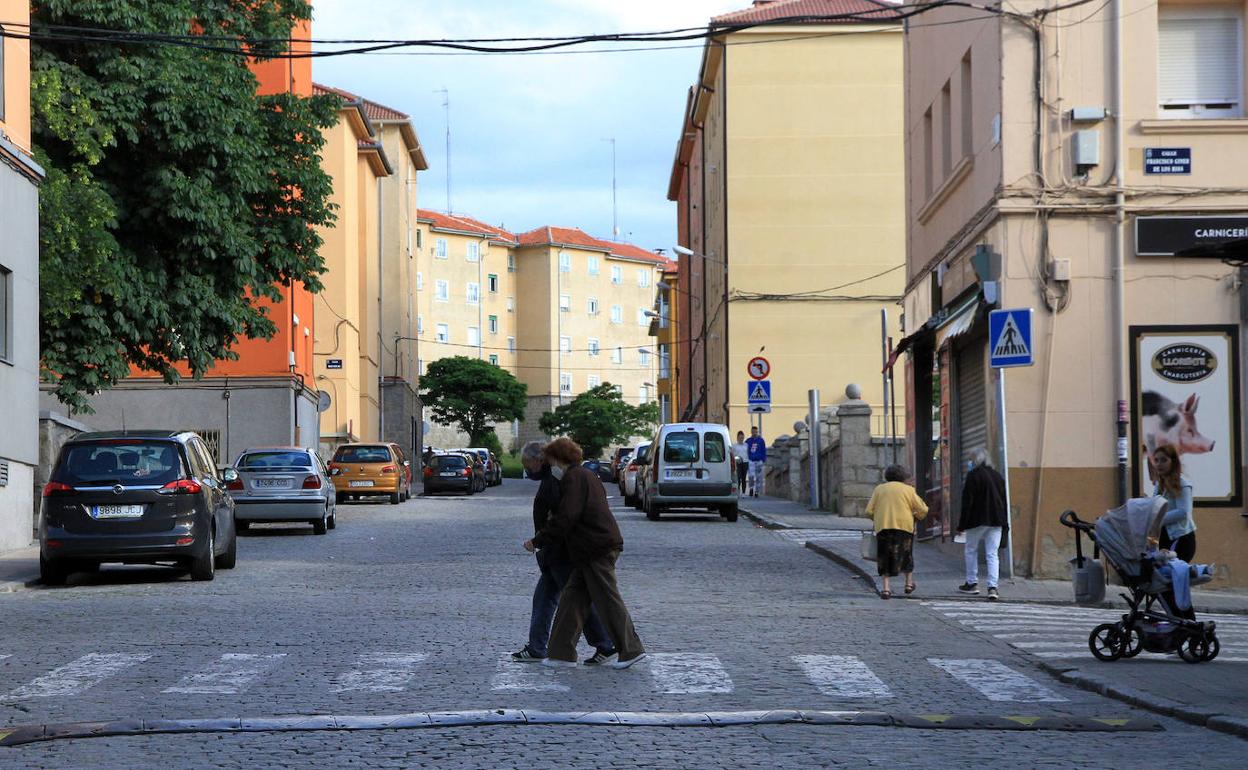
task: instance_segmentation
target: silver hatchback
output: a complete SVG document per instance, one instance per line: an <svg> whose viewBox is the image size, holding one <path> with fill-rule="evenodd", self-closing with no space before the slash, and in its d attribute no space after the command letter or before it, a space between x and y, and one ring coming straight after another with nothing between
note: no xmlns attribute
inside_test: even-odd
<svg viewBox="0 0 1248 770"><path fill-rule="evenodd" d="M307 522L313 526L315 534L322 535L336 527L335 492L327 468L315 451L300 447L265 447L248 449L240 454L234 464L238 477L226 487L235 503L237 528L245 531L252 523L269 522Z"/></svg>

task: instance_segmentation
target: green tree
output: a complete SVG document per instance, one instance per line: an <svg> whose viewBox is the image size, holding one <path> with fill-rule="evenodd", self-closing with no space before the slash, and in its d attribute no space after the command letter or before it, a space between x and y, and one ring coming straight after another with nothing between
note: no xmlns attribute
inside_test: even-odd
<svg viewBox="0 0 1248 770"><path fill-rule="evenodd" d="M443 424L454 424L469 435L469 445L494 447L499 445L491 423L514 420L523 418L526 404L527 387L508 372L483 360L460 356L431 361L421 379L423 402L430 407L434 419Z"/></svg>
<svg viewBox="0 0 1248 770"><path fill-rule="evenodd" d="M634 436L648 433L660 420L659 405L654 402L636 406L627 403L611 383L604 383L580 394L570 402L544 414L539 423L541 430L549 435L568 435L583 448L586 457L595 458L600 456L605 448Z"/></svg>
<svg viewBox="0 0 1248 770"><path fill-rule="evenodd" d="M34 0L31 23L180 36L171 43L85 41L71 34L38 38L32 48L32 98L35 156L48 173L40 195L41 279L41 348L44 377L56 383L56 395L76 411L87 409L87 396L113 385L136 366L176 382L179 363L199 378L218 360L237 358L230 348L243 337L270 338L278 328L258 298L280 300L283 286L301 283L318 292L324 268L316 226L331 224L331 181L319 166L324 129L336 121L336 99L258 94L243 49L261 59L279 54L284 46L270 42L244 47L243 40L284 40L311 9L307 0L161 0ZM189 35L211 30L212 39Z"/></svg>

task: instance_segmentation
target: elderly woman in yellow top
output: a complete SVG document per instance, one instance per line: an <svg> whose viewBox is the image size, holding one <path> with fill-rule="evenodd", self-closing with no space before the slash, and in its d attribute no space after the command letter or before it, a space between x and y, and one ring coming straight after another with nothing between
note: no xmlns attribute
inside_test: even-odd
<svg viewBox="0 0 1248 770"><path fill-rule="evenodd" d="M875 488L866 510L874 518L874 529L877 536L877 570L882 579L881 599L891 599L890 578L904 572L906 594L912 593L916 587L913 578L913 535L915 522L927 514L928 508L912 486L906 482L909 477L908 469L899 465L891 465L884 470L885 482Z"/></svg>

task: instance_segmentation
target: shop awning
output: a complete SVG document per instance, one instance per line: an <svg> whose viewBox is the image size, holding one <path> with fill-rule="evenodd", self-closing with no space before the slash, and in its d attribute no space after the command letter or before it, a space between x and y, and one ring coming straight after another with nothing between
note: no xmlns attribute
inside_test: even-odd
<svg viewBox="0 0 1248 770"><path fill-rule="evenodd" d="M938 351L948 342L970 331L975 322L980 303L980 296L976 294L950 313L946 319L936 330L936 340L935 347Z"/></svg>

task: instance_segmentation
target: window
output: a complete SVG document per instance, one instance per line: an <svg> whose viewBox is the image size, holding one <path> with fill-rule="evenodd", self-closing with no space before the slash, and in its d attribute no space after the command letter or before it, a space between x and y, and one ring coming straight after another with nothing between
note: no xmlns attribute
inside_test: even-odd
<svg viewBox="0 0 1248 770"><path fill-rule="evenodd" d="M921 158L923 165L924 201L930 199L934 189L932 168L933 160L933 124L932 111L930 107L926 110L923 119L923 154Z"/></svg>
<svg viewBox="0 0 1248 770"><path fill-rule="evenodd" d="M611 283L617 285L622 284L623 278L623 271L622 267L613 265L611 268Z"/></svg>
<svg viewBox="0 0 1248 770"><path fill-rule="evenodd" d="M467 303L472 305L479 304L480 300L480 284L469 282L466 287L466 299Z"/></svg>
<svg viewBox="0 0 1248 770"><path fill-rule="evenodd" d="M599 304L598 299L594 297L590 297L587 301L587 311L589 315L599 315Z"/></svg>
<svg viewBox="0 0 1248 770"><path fill-rule="evenodd" d="M699 433L695 431L669 433L664 442L663 457L664 462L679 463L693 463L699 460Z"/></svg>
<svg viewBox="0 0 1248 770"><path fill-rule="evenodd" d="M436 327L436 342L444 344L449 343L449 325L440 322Z"/></svg>
<svg viewBox="0 0 1248 770"><path fill-rule="evenodd" d="M570 353L572 349L572 344L571 337L567 336L560 336L560 353Z"/></svg>
<svg viewBox="0 0 1248 770"><path fill-rule="evenodd" d="M1158 100L1162 117L1220 118L1242 116L1242 55L1242 9L1236 6L1161 6L1158 13Z"/></svg>
<svg viewBox="0 0 1248 770"><path fill-rule="evenodd" d="M611 309L611 323L616 324L621 324L623 320L622 306L618 305L613 305Z"/></svg>
<svg viewBox="0 0 1248 770"><path fill-rule="evenodd" d="M559 254L559 272L571 272L571 255L566 252L560 251Z"/></svg>
<svg viewBox="0 0 1248 770"><path fill-rule="evenodd" d="M646 314L648 309L644 308L638 308L637 315L637 321L639 326L649 326L649 318Z"/></svg>
<svg viewBox="0 0 1248 770"><path fill-rule="evenodd" d="M421 336L424 332L423 315L417 315L417 334Z"/></svg>
<svg viewBox="0 0 1248 770"><path fill-rule="evenodd" d="M515 272L515 254L509 253L507 257L507 268L508 272Z"/></svg>
<svg viewBox="0 0 1248 770"><path fill-rule="evenodd" d="M617 364L623 364L623 348L618 346L613 350L612 357L612 363Z"/></svg>
<svg viewBox="0 0 1248 770"><path fill-rule="evenodd" d="M723 436L717 433L707 432L704 436L704 456L707 463L717 463L725 461L727 456L725 442Z"/></svg>
<svg viewBox="0 0 1248 770"><path fill-rule="evenodd" d="M441 302L445 302L449 301L449 281L440 279L435 282L435 299Z"/></svg>
<svg viewBox="0 0 1248 770"><path fill-rule="evenodd" d="M559 306L561 312L570 312L571 300L570 295L565 294L561 294L559 298Z"/></svg>
<svg viewBox="0 0 1248 770"><path fill-rule="evenodd" d="M637 285L642 288L648 288L650 285L650 279L651 277L650 270L646 268L639 268L637 271Z"/></svg>
<svg viewBox="0 0 1248 770"><path fill-rule="evenodd" d="M670 379L671 375L670 356L670 352L667 345L661 345L659 348L659 371L658 376L662 379Z"/></svg>
<svg viewBox="0 0 1248 770"><path fill-rule="evenodd" d="M969 157L974 153L973 138L973 91L971 51L968 49L961 62L960 100L961 104L961 151L963 157Z"/></svg>
<svg viewBox="0 0 1248 770"><path fill-rule="evenodd" d="M596 256L590 256L588 259L588 274L591 276L598 276L600 273L600 258Z"/></svg>
<svg viewBox="0 0 1248 770"><path fill-rule="evenodd" d="M487 278L487 285L489 293L498 293L499 289L499 282L497 274L489 274Z"/></svg>
<svg viewBox="0 0 1248 770"><path fill-rule="evenodd" d="M489 315L488 318L488 328L490 334L498 334L498 317L495 315Z"/></svg>
<svg viewBox="0 0 1248 770"><path fill-rule="evenodd" d="M481 345L481 336L479 327L472 326L467 328L467 342L469 346L477 347Z"/></svg>
<svg viewBox="0 0 1248 770"><path fill-rule="evenodd" d="M416 245L417 249L422 248L423 244L423 231L418 228L415 233L416 241Z"/></svg>
<svg viewBox="0 0 1248 770"><path fill-rule="evenodd" d="M639 391L639 404L643 405L648 403L649 397L648 386L642 385Z"/></svg>
<svg viewBox="0 0 1248 770"><path fill-rule="evenodd" d="M466 258L468 262L478 262L480 258L480 244L475 241L471 241L466 244Z"/></svg>
<svg viewBox="0 0 1248 770"><path fill-rule="evenodd" d="M572 390L572 375L569 373L560 373L560 394L571 394Z"/></svg>
<svg viewBox="0 0 1248 770"><path fill-rule="evenodd" d="M490 354L488 358L489 362L493 365L498 366L499 364L499 359L498 355L494 354Z"/></svg>
<svg viewBox="0 0 1248 770"><path fill-rule="evenodd" d="M418 271L416 275L416 285L417 291L422 291L424 287L423 271Z"/></svg>
<svg viewBox="0 0 1248 770"><path fill-rule="evenodd" d="M506 301L506 307L508 312L514 312L515 308L515 301L514 297L508 297Z"/></svg>
<svg viewBox="0 0 1248 770"><path fill-rule="evenodd" d="M439 238L435 240L434 253L435 257L441 259L447 259L449 253L447 240L443 238Z"/></svg>
<svg viewBox="0 0 1248 770"><path fill-rule="evenodd" d="M423 358L417 358L418 371L420 376L425 376L426 372L426 363Z"/></svg>
<svg viewBox="0 0 1248 770"><path fill-rule="evenodd" d="M507 349L509 353L516 353L516 337L507 337Z"/></svg>
<svg viewBox="0 0 1248 770"><path fill-rule="evenodd" d="M592 389L601 385L601 379L599 375L587 375L587 387Z"/></svg>
<svg viewBox="0 0 1248 770"><path fill-rule="evenodd" d="M600 344L598 339L594 338L588 338L587 345L588 351L590 356L595 357L599 355L600 349Z"/></svg>
<svg viewBox="0 0 1248 770"><path fill-rule="evenodd" d="M942 89L940 98L941 102L941 180L947 179L950 175L952 170L953 138L952 101L951 82L947 80Z"/></svg>
<svg viewBox="0 0 1248 770"><path fill-rule="evenodd" d="M643 348L638 350L638 361L641 366L650 366L650 357L651 355L649 350Z"/></svg>
<svg viewBox="0 0 1248 770"><path fill-rule="evenodd" d="M13 282L11 272L0 265L0 359L9 359L11 355L10 330L12 326L11 314L12 309L11 286ZM4 38L0 38L0 47L2 47Z"/></svg>

